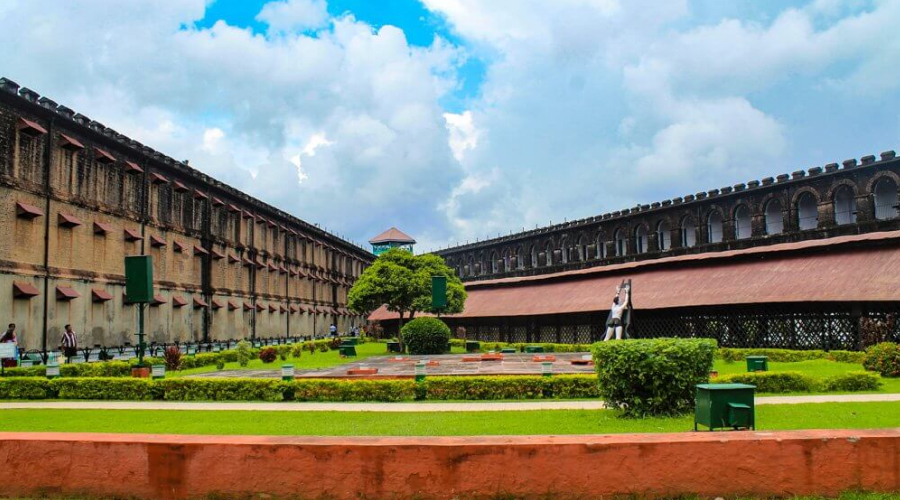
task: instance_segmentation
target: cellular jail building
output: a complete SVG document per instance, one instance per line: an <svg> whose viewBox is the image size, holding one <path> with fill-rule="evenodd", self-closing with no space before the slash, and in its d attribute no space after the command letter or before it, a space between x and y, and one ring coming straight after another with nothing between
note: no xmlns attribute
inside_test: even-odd
<svg viewBox="0 0 900 500"><path fill-rule="evenodd" d="M57 347L64 324L72 323L82 346L116 346L134 342L139 308L124 301L124 256L144 254L152 255L156 297L146 310L148 339L158 343L323 335L334 322L342 332L364 320L346 310L346 294L355 279L374 258L371 253L224 184L30 90L0 78L0 223L4 236L0 244L0 323L18 323L20 349L37 350Z"/></svg>
<svg viewBox="0 0 900 500"><path fill-rule="evenodd" d="M633 337L677 336L713 337L725 346L849 349L859 348L862 325L880 324L896 341L900 322L890 321L900 308L900 220L897 215L900 162L892 150L870 156L707 191L436 252L463 278L469 295L464 313L445 317L450 326L470 338L492 341L585 343L601 340L615 288L625 278L633 279ZM390 331L396 328L396 315L382 309L370 315Z"/></svg>

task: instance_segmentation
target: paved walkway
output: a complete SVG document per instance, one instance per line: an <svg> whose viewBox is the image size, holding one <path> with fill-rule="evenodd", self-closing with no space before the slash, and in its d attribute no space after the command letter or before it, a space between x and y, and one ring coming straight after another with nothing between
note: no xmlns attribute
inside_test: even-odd
<svg viewBox="0 0 900 500"><path fill-rule="evenodd" d="M272 411L330 411L353 412L443 412L559 410L589 410L604 409L603 401L586 400L581 401L465 402L442 403L438 402L375 403L313 403L291 402L275 403L253 402L174 402L162 401L140 402L114 401L64 401L42 402L12 402L0 403L0 409L92 409L115 410L194 410L217 411L227 410ZM777 404L784 404L900 401L900 394L851 394L846 395L788 396L760 397L756 399L756 405Z"/></svg>

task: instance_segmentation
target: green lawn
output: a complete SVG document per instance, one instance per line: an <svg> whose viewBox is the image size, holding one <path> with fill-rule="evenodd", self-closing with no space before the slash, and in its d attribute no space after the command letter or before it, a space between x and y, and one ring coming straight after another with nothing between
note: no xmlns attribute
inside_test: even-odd
<svg viewBox="0 0 900 500"><path fill-rule="evenodd" d="M846 363L821 359L797 362L769 362L769 371L794 371L804 373L818 379L822 379L832 376L855 371L864 371L862 364ZM729 363L722 360L716 360L713 369L718 371L720 376L729 374L746 372L746 363L742 361ZM882 378L883 385L878 392L885 393L900 393L900 378Z"/></svg>
<svg viewBox="0 0 900 500"><path fill-rule="evenodd" d="M317 351L311 355L307 350L299 357L290 357L284 361L278 358L275 362L266 364L257 358L251 360L246 367L242 367L236 362L225 364L225 370L279 370L282 364L293 364L296 370L321 369L364 359L368 357L386 354L386 343L372 343L359 344L356 348L358 356L354 358L342 358L337 350L330 350L324 353ZM188 375L218 371L214 365L168 373L166 377L180 377Z"/></svg>
<svg viewBox="0 0 900 500"><path fill-rule="evenodd" d="M0 431L150 433L193 434L303 435L339 436L344 435L401 436L482 435L582 434L645 432L678 432L692 430L692 417L635 419L619 419L616 412L608 410L560 410L481 412L322 412L135 410L101 410L30 409L26 410L3 410L4 418L0 420ZM765 405L757 408L758 430L778 430L829 428L884 428L900 426L900 402L832 403L789 405Z"/></svg>

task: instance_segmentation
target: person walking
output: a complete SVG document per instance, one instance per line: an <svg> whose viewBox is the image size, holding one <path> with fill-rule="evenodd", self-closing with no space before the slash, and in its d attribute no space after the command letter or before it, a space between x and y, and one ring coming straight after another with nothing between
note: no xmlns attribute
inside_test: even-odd
<svg viewBox="0 0 900 500"><path fill-rule="evenodd" d="M620 300L622 285L616 287L616 295L611 306L609 317L607 321L607 329L604 341L610 341L615 333L616 340L622 340L624 328L623 323L624 315L630 304L630 286L625 285L625 300Z"/></svg>
<svg viewBox="0 0 900 500"><path fill-rule="evenodd" d="M334 337L337 335L337 329L336 325L332 323L329 328L330 334L333 338Z"/></svg>
<svg viewBox="0 0 900 500"><path fill-rule="evenodd" d="M15 332L16 328L15 323L10 323L7 330L0 338L0 343L8 343L17 344L17 337ZM3 358L0 363L4 367L15 367L17 364L17 360L14 358Z"/></svg>
<svg viewBox="0 0 900 500"><path fill-rule="evenodd" d="M77 337L70 324L66 324L64 328L64 332L60 341L60 348L66 358L66 363L71 363L71 359L77 355Z"/></svg>

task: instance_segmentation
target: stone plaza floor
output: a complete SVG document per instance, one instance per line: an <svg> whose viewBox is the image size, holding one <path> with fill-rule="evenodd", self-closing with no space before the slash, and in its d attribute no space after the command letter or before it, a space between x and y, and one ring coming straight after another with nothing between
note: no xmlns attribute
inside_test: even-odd
<svg viewBox="0 0 900 500"><path fill-rule="evenodd" d="M502 360L490 361L467 361L463 359L480 358L482 353L426 356L375 356L323 369L299 370L295 372L295 378L410 378L415 376L415 366L420 359L428 361L427 374L431 376L440 375L460 376L491 375L540 375L542 371L542 361L535 361L536 357L554 357L552 368L554 374L594 374L594 365L572 364L582 359L590 353L504 354ZM280 369L276 363L272 370L229 370L197 374L191 377L223 377L280 378ZM352 376L347 371L377 369L377 374L367 373Z"/></svg>

